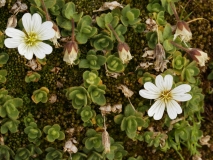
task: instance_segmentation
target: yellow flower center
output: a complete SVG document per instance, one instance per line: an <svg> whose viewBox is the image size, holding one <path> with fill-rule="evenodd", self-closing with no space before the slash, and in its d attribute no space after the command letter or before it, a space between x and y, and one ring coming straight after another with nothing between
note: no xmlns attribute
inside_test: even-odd
<svg viewBox="0 0 213 160"><path fill-rule="evenodd" d="M164 100L162 101L166 102L172 99L172 96L170 91L165 91L161 92L161 95L159 99Z"/></svg>
<svg viewBox="0 0 213 160"><path fill-rule="evenodd" d="M25 38L25 42L28 46L32 46L35 45L38 40L38 37L35 33L31 32L32 33L28 33L28 34Z"/></svg>

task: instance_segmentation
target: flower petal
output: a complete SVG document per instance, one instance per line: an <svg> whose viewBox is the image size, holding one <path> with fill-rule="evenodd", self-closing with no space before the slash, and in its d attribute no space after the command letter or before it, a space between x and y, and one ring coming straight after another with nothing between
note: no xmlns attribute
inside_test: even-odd
<svg viewBox="0 0 213 160"><path fill-rule="evenodd" d="M177 116L176 110L175 109L171 103L167 103L167 112L170 119L175 119Z"/></svg>
<svg viewBox="0 0 213 160"><path fill-rule="evenodd" d="M165 108L165 104L162 100L158 108L158 109L153 118L156 120L160 120L162 118Z"/></svg>
<svg viewBox="0 0 213 160"><path fill-rule="evenodd" d="M160 75L158 75L155 80L155 83L158 89L159 88L162 92L164 89L164 81L162 76Z"/></svg>
<svg viewBox="0 0 213 160"><path fill-rule="evenodd" d="M173 100L169 100L171 101L168 101L166 105L168 106L166 106L167 108L167 112L170 118L171 119L175 119L177 116L177 114L181 114L182 113L182 109L179 104L175 101Z"/></svg>
<svg viewBox="0 0 213 160"><path fill-rule="evenodd" d="M173 77L170 75L166 75L164 78L164 89L168 91L171 90L173 82Z"/></svg>
<svg viewBox="0 0 213 160"><path fill-rule="evenodd" d="M165 103L163 101L159 100L157 100L151 107L148 111L148 114L151 118L154 114L154 119L157 120L158 120L162 118L165 107Z"/></svg>
<svg viewBox="0 0 213 160"><path fill-rule="evenodd" d="M187 84L183 84L181 85L180 85L176 87L171 91L172 95L178 95L183 94L190 91L191 90L191 86Z"/></svg>
<svg viewBox="0 0 213 160"><path fill-rule="evenodd" d="M189 94L178 94L180 95L176 94L171 96L173 97L173 99L177 101L183 101L181 102L186 101L187 101L191 99L193 97Z"/></svg>
<svg viewBox="0 0 213 160"><path fill-rule="evenodd" d="M24 27L24 29L25 29L27 33L31 32L31 24L32 26L31 21L31 14L29 13L25 13L22 18L22 23Z"/></svg>
<svg viewBox="0 0 213 160"><path fill-rule="evenodd" d="M19 39L10 38L6 38L8 39L5 39L4 43L7 48L17 48L20 44L21 43Z"/></svg>
<svg viewBox="0 0 213 160"><path fill-rule="evenodd" d="M38 37L38 39L41 40L47 40L53 38L55 35L55 30L51 27L53 27L53 23L51 21L47 21L43 23L42 24L38 32L37 31Z"/></svg>
<svg viewBox="0 0 213 160"><path fill-rule="evenodd" d="M28 46L24 43L22 43L18 46L18 50L21 55L24 55L26 59L31 60L33 57L33 52L32 48Z"/></svg>
<svg viewBox="0 0 213 160"><path fill-rule="evenodd" d="M45 58L46 53L47 54L50 54L52 51L52 47L51 46L47 44L42 42L38 42L36 46L33 47L33 52L37 58L41 59Z"/></svg>
<svg viewBox="0 0 213 160"><path fill-rule="evenodd" d="M38 33L38 32L40 29L42 21L41 16L37 13L35 13L35 15L34 13L32 17L31 28L32 26L31 31Z"/></svg>
<svg viewBox="0 0 213 160"><path fill-rule="evenodd" d="M156 87L153 83L149 82L147 82L144 84L144 88L147 90L156 94L160 94L160 89Z"/></svg>
<svg viewBox="0 0 213 160"><path fill-rule="evenodd" d="M169 102L168 100L167 106L168 108L168 103L170 103L176 111L178 113L176 114L181 114L182 113L182 109L179 104L175 101L174 100L170 100Z"/></svg>
<svg viewBox="0 0 213 160"><path fill-rule="evenodd" d="M5 31L6 35L15 39L19 39L19 40L24 38L26 36L25 33L17 29L13 28L7 28Z"/></svg>
<svg viewBox="0 0 213 160"><path fill-rule="evenodd" d="M159 98L160 95L146 90L143 89L139 91L139 95L144 98L149 99L155 99Z"/></svg>

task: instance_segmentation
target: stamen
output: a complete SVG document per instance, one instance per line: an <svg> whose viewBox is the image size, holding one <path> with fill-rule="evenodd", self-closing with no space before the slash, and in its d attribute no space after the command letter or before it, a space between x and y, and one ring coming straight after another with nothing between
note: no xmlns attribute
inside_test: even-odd
<svg viewBox="0 0 213 160"><path fill-rule="evenodd" d="M164 100L162 101L166 102L172 99L172 95L171 95L170 91L163 91L161 94L161 95L159 99Z"/></svg>
<svg viewBox="0 0 213 160"><path fill-rule="evenodd" d="M38 37L35 33L31 32L33 33L29 33L25 38L25 41L27 45L31 46L36 45L34 44L38 41Z"/></svg>

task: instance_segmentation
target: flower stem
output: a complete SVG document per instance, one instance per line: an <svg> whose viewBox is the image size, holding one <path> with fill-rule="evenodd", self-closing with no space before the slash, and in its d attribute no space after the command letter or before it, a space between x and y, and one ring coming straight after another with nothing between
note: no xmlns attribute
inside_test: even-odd
<svg viewBox="0 0 213 160"><path fill-rule="evenodd" d="M103 115L104 127L105 132L106 130L106 120L105 115Z"/></svg>
<svg viewBox="0 0 213 160"><path fill-rule="evenodd" d="M74 19L72 17L71 21L72 25L72 35L71 40L74 41L75 41L75 33L74 35L75 31L74 33L75 28Z"/></svg>
<svg viewBox="0 0 213 160"><path fill-rule="evenodd" d="M111 24L108 24L108 25L110 29L113 33L115 37L119 43L122 43L120 39L114 29Z"/></svg>
<svg viewBox="0 0 213 160"><path fill-rule="evenodd" d="M170 1L170 5L175 17L177 21L180 21L180 19L176 11L176 10L171 2Z"/></svg>
<svg viewBox="0 0 213 160"><path fill-rule="evenodd" d="M132 107L134 111L136 111L134 107L129 98L128 96L128 98L129 102Z"/></svg>
<svg viewBox="0 0 213 160"><path fill-rule="evenodd" d="M183 157L177 149L175 149L175 150L179 156L180 156L181 160L185 160L184 159Z"/></svg>
<svg viewBox="0 0 213 160"><path fill-rule="evenodd" d="M49 21L52 19L50 17L48 11L45 5L44 0L41 0L41 4L44 12L45 12L46 20Z"/></svg>
<svg viewBox="0 0 213 160"><path fill-rule="evenodd" d="M188 24L195 21L200 20L207 20L209 22L207 19L203 18L198 18L191 20L187 22Z"/></svg>
<svg viewBox="0 0 213 160"><path fill-rule="evenodd" d="M156 28L157 35L158 45L160 42L159 35L158 24L157 26L157 30Z"/></svg>
<svg viewBox="0 0 213 160"><path fill-rule="evenodd" d="M170 41L170 43L171 43L175 46L179 48L188 53L189 51L190 50L178 44L173 41Z"/></svg>

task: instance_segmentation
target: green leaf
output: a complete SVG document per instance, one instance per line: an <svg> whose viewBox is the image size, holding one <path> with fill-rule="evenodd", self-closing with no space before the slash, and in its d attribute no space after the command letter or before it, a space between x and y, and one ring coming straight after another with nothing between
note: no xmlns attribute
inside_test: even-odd
<svg viewBox="0 0 213 160"><path fill-rule="evenodd" d="M125 108L124 113L125 117L132 116L130 115L135 115L135 111L131 105L132 104L128 104Z"/></svg>
<svg viewBox="0 0 213 160"><path fill-rule="evenodd" d="M13 119L17 119L19 114L19 112L14 105L7 105L6 108L7 113L9 118Z"/></svg>
<svg viewBox="0 0 213 160"><path fill-rule="evenodd" d="M120 125L121 129L121 131L125 131L127 127L127 121L125 117L124 117L121 123L121 127Z"/></svg>
<svg viewBox="0 0 213 160"><path fill-rule="evenodd" d="M56 21L58 25L62 28L67 29L65 30L71 31L72 28L71 21L65 18L60 15L58 17L57 15Z"/></svg>
<svg viewBox="0 0 213 160"><path fill-rule="evenodd" d="M114 122L117 124L121 124L122 121L124 116L122 115L124 114L119 114L114 117Z"/></svg>
<svg viewBox="0 0 213 160"><path fill-rule="evenodd" d="M170 40L166 40L163 42L163 46L165 50L165 51L170 52L174 51L175 47L168 41Z"/></svg>
<svg viewBox="0 0 213 160"><path fill-rule="evenodd" d="M73 2L69 2L67 3L66 3L64 7L62 9L62 15L68 19L69 20L71 20L73 18L75 22L78 22L82 16L83 14L83 12L79 13L81 14L77 14L76 10L75 12L75 4Z"/></svg>
<svg viewBox="0 0 213 160"><path fill-rule="evenodd" d="M80 63L79 64L79 68L89 68L90 65L89 64L87 60L85 59L81 59Z"/></svg>
<svg viewBox="0 0 213 160"><path fill-rule="evenodd" d="M0 67L4 64L6 64L9 58L9 55L8 54L3 52L4 53L0 53ZM1 34L1 33L0 32L0 34Z"/></svg>
<svg viewBox="0 0 213 160"><path fill-rule="evenodd" d="M56 4L56 0L44 0L45 5L47 8L51 8Z"/></svg>
<svg viewBox="0 0 213 160"><path fill-rule="evenodd" d="M164 11L160 11L157 15L157 17L156 21L158 25L165 25L166 23L166 21L164 17Z"/></svg>
<svg viewBox="0 0 213 160"><path fill-rule="evenodd" d="M134 116L131 116L126 119L127 123L126 121L127 125L127 130L129 133L133 133L136 132L138 125L136 120Z"/></svg>
<svg viewBox="0 0 213 160"><path fill-rule="evenodd" d="M97 132L93 129L88 129L86 133L87 138L88 137L91 137L95 135L96 133Z"/></svg>
<svg viewBox="0 0 213 160"><path fill-rule="evenodd" d="M212 80L213 78L213 70L212 70L207 77L208 80Z"/></svg>
<svg viewBox="0 0 213 160"><path fill-rule="evenodd" d="M64 140L65 139L65 135L64 132L60 131L59 134L59 138L56 139L60 140Z"/></svg>
<svg viewBox="0 0 213 160"><path fill-rule="evenodd" d="M168 22L165 26L164 30L163 31L163 38L166 39L170 36L172 35L172 29L170 24Z"/></svg>

